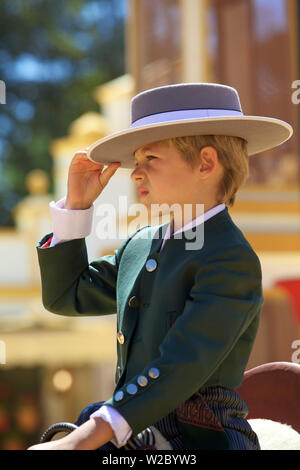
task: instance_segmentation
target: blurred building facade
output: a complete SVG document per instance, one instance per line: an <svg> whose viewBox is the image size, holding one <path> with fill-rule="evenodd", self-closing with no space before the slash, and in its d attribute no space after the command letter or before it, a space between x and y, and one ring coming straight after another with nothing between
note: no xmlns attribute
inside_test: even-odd
<svg viewBox="0 0 300 470"><path fill-rule="evenodd" d="M258 336L247 369L271 361L291 361L293 341L300 339L299 312L288 291L277 285L282 279L300 280L300 227L299 106L292 102L292 83L300 77L298 44L300 17L296 0L226 0L128 0L128 15L126 27L126 74L97 88L94 97L99 105L99 113L88 112L70 124L68 135L51 143L56 193L48 194L48 176L37 170L28 175L29 195L15 209L16 230L0 230L0 340L6 344L6 364L0 364L0 431L2 448L22 448L36 441L36 437L49 425L58 421L74 421L80 410L89 403L107 399L113 390L115 362L116 316L80 319L59 317L45 311L42 304L39 271L35 245L42 236L52 231L49 202L58 200L66 194L68 169L73 154L108 134L130 126L130 100L135 94L148 88L180 82L213 82L226 84L238 89L244 114L270 116L289 121L295 129L292 139L276 149L250 158L250 178L239 192L235 206L229 211L261 259L265 300ZM127 195L128 204L139 201L129 170L119 169L101 195L101 203L114 203L121 225L127 226L130 219L124 207L119 207L119 194ZM99 239L97 225L101 219L100 201L96 201L92 232L86 239L89 259L93 260L114 251L120 244L120 239Z"/></svg>

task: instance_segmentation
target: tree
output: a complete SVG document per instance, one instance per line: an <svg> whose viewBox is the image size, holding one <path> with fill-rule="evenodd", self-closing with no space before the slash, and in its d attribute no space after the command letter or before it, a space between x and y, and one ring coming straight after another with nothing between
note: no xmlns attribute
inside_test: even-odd
<svg viewBox="0 0 300 470"><path fill-rule="evenodd" d="M51 178L52 161L49 151L49 144L54 139L66 135L68 127L72 121L87 111L98 111L98 105L93 98L93 92L96 87L123 74L125 70L125 32L126 0L25 0L1 0L0 5L0 79L6 84L6 104L0 104L0 226L14 226L11 211L18 201L28 194L24 183L26 174L31 170L37 168L45 170ZM51 179L51 192L54 183Z"/></svg>

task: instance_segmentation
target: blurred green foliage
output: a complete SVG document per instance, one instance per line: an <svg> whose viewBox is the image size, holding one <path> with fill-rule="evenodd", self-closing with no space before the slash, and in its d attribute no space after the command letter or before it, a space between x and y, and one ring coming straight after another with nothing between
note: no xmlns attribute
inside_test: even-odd
<svg viewBox="0 0 300 470"><path fill-rule="evenodd" d="M52 171L52 159L49 152L49 145L52 140L66 135L68 127L72 121L86 111L99 111L99 106L92 97L96 87L125 73L125 25L127 0L0 0L0 79L5 83L6 91L5 103L0 105L0 226L14 226L11 210L28 193L25 184L25 176L30 170L38 168L46 171L51 179L51 191L53 191Z"/></svg>

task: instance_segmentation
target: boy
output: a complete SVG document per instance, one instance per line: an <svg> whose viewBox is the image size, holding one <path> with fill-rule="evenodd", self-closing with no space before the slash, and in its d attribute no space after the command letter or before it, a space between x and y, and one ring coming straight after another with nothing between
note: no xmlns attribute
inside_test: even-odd
<svg viewBox="0 0 300 470"><path fill-rule="evenodd" d="M220 449L260 449L258 439L245 418L248 412L247 405L235 391L241 383L256 334L263 300L260 262L254 251L228 213L228 207L233 205L236 193L248 176L248 156L281 144L293 134L288 124L276 119L244 116L241 110L238 94L233 88L218 84L188 83L155 88L139 94L131 101L132 123L130 128L100 140L87 149L74 155L69 169L67 197L55 204L51 203L54 225L53 234L46 235L37 245L42 281L43 303L50 312L65 315L102 315L117 312L117 340L118 356L115 392L107 401L89 405L80 415L76 423L80 427L62 439L34 446L30 449ZM171 215L171 222L158 227L143 226L126 239L114 253L88 264L84 237L90 232L93 203L121 163L126 168L136 168L130 176L138 188L141 201L151 213L155 204L179 207L176 216ZM195 227L197 242L192 249L187 245L194 233ZM199 216L196 205L203 204L204 214Z"/></svg>

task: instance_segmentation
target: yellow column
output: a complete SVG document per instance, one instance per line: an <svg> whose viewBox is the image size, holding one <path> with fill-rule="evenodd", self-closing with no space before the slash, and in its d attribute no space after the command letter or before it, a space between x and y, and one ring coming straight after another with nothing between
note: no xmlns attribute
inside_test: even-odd
<svg viewBox="0 0 300 470"><path fill-rule="evenodd" d="M208 82L207 42L207 0L181 0L182 6L182 33L183 40L182 44L183 52L183 82Z"/></svg>

